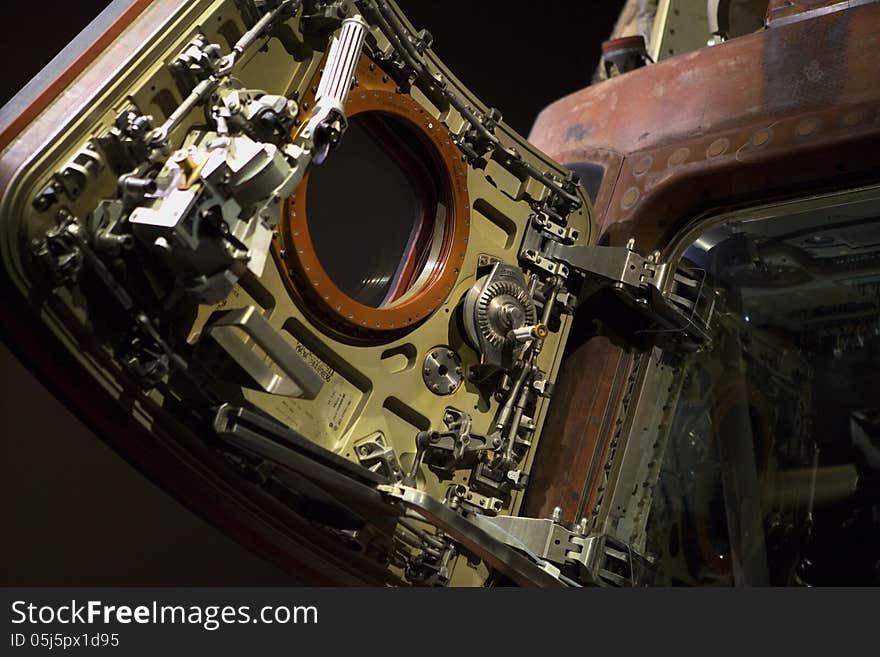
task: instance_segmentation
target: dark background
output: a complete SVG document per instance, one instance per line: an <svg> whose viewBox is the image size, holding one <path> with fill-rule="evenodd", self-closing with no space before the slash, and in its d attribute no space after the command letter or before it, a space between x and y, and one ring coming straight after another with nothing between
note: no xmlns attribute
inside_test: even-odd
<svg viewBox="0 0 880 657"><path fill-rule="evenodd" d="M163 493L112 451L36 381L4 344L0 346L2 440L3 456L0 468L2 507L2 585L126 585L244 585L295 584L296 580L242 548ZM536 115L547 104L586 85L599 59L599 45L611 31L624 0L527 2L492 0L397 0L416 28L428 28L434 37L434 49L458 78L489 105L500 109L506 122L526 135ZM4 104L109 3L101 0L52 1L3 2L0 18L6 29L0 47L3 72L0 81L0 105Z"/></svg>

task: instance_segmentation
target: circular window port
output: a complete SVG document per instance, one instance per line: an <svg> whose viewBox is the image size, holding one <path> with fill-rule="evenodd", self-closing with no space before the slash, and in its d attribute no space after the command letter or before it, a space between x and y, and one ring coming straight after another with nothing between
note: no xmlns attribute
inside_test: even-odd
<svg viewBox="0 0 880 657"><path fill-rule="evenodd" d="M459 274L467 244L469 226L466 172L443 126L407 96L389 89L380 93L363 88L364 78L360 89L355 90L346 108L349 126L339 144L322 165L314 165L287 204L282 224L282 242L275 254L282 259L290 288L319 326L339 338L392 338L424 321L446 300Z"/></svg>

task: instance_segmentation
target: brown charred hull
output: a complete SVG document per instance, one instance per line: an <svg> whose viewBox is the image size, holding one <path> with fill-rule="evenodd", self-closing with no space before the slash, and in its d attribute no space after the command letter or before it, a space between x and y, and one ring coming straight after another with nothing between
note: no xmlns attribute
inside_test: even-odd
<svg viewBox="0 0 880 657"><path fill-rule="evenodd" d="M799 196L856 187L880 180L880 2L835 10L793 15L763 31L633 71L568 96L542 111L529 137L542 150L573 169L602 167L594 205L600 244L623 245L632 236L640 253L666 249L684 227L711 213ZM558 392L550 409L542 457L536 460L526 514L546 517L558 505L567 520L591 515L600 482L593 472L604 462L614 431L614 423L605 420L620 399L619 376L632 358L626 352L593 339L572 352L558 379Z"/></svg>

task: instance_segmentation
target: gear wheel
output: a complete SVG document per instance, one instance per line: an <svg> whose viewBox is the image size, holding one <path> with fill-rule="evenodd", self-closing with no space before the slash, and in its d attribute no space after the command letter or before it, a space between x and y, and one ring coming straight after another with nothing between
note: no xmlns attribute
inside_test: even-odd
<svg viewBox="0 0 880 657"><path fill-rule="evenodd" d="M524 273L518 266L495 261L490 272L479 278L464 297L462 305L462 324L469 342L480 354L480 369L484 375L498 369L509 369L523 346L522 342L508 345L507 338L511 331L537 324L537 310L528 289Z"/></svg>
<svg viewBox="0 0 880 657"><path fill-rule="evenodd" d="M502 347L509 332L513 329L536 323L536 309L530 296L525 289L508 280L497 280L487 285L478 298L476 306L476 325L482 337L497 348Z"/></svg>

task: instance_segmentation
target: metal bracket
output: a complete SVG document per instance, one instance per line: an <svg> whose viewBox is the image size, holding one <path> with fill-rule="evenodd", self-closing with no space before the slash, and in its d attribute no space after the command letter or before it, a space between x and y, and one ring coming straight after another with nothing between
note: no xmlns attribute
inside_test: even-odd
<svg viewBox="0 0 880 657"><path fill-rule="evenodd" d="M446 407L443 420L447 427L448 431L423 431L418 433L416 437L417 452L409 473L405 481L413 483L419 468L423 462L435 469L452 475L456 468L464 467L477 459L482 452L497 449L501 443L499 438L471 433L472 419L470 415L452 407Z"/></svg>
<svg viewBox="0 0 880 657"><path fill-rule="evenodd" d="M83 267L84 259L80 244L81 238L79 234L81 227L71 219L67 219L58 226L49 231L42 240L35 241L33 248L34 253L52 274L55 286L65 286L75 284Z"/></svg>
<svg viewBox="0 0 880 657"><path fill-rule="evenodd" d="M568 276L569 270L564 264L549 257L545 254L530 249L523 252L520 256L528 262L547 272L564 278Z"/></svg>
<svg viewBox="0 0 880 657"><path fill-rule="evenodd" d="M583 579L604 586L644 586L649 584L653 573L652 564L642 556L633 551L629 545L603 534L572 537L572 541L578 548L567 553L567 558L576 563Z"/></svg>
<svg viewBox="0 0 880 657"><path fill-rule="evenodd" d="M355 444L355 453L360 463L365 467L374 472L378 472L387 476L389 480L398 481L403 480L403 471L394 450L386 441L381 432L377 432Z"/></svg>
<svg viewBox="0 0 880 657"><path fill-rule="evenodd" d="M554 569L546 569L485 530L482 524L478 524L479 514L471 514L467 517L462 516L442 502L431 497L426 493L411 487L397 484L398 485L380 485L375 488L387 497L399 502L445 533L448 537L481 559L489 566L504 574L522 586L559 586L563 585Z"/></svg>
<svg viewBox="0 0 880 657"><path fill-rule="evenodd" d="M493 518L480 516L473 519L479 526L499 540L539 558L551 561L558 565L564 564L567 558L567 552L576 550L577 546L571 540L577 535L551 519L510 516L497 516Z"/></svg>
<svg viewBox="0 0 880 657"><path fill-rule="evenodd" d="M264 391L268 393L308 399L314 399L320 391L324 382L320 376L272 326L254 305L225 312L205 328L205 335L210 336L243 371ZM266 358L259 356L253 348L241 338L240 332L244 332L265 354ZM271 369L270 362L280 369L283 375Z"/></svg>
<svg viewBox="0 0 880 657"><path fill-rule="evenodd" d="M525 552L534 559L549 561L559 567L576 567L578 580L584 583L602 586L638 586L646 583L651 573L650 563L624 543L604 534L587 535L585 522L572 529L552 518L531 518L512 516L499 516L492 518L485 516L476 516L472 519L480 528L497 540Z"/></svg>
<svg viewBox="0 0 880 657"><path fill-rule="evenodd" d="M482 513L497 513L503 508L505 501L499 498L483 495L473 490L468 486L464 484L454 484L449 487L446 496L446 500L450 507L454 509L461 507L463 505L477 509Z"/></svg>
<svg viewBox="0 0 880 657"><path fill-rule="evenodd" d="M570 269L612 287L626 303L634 308L655 326L644 332L667 336L683 336L698 344L708 343L708 329L714 308L714 295L704 288L705 274L688 270L684 265L673 270L667 263L661 263L659 251L645 257L634 250L634 239L621 247L573 244L546 220L542 220L540 228L536 225L531 227L532 235L521 254L522 259L544 270L566 277Z"/></svg>
<svg viewBox="0 0 880 657"><path fill-rule="evenodd" d="M550 240L545 247L545 257L565 263L575 269L607 279L615 283L636 287L653 286L661 290L666 266L656 264L654 256L646 258L633 250L631 243L624 247L589 246L585 245L573 246L566 245Z"/></svg>
<svg viewBox="0 0 880 657"><path fill-rule="evenodd" d="M572 244L578 239L578 231L574 227L568 226L564 226L553 221L543 211L533 216L532 221L534 226L553 239L558 240L566 244Z"/></svg>

